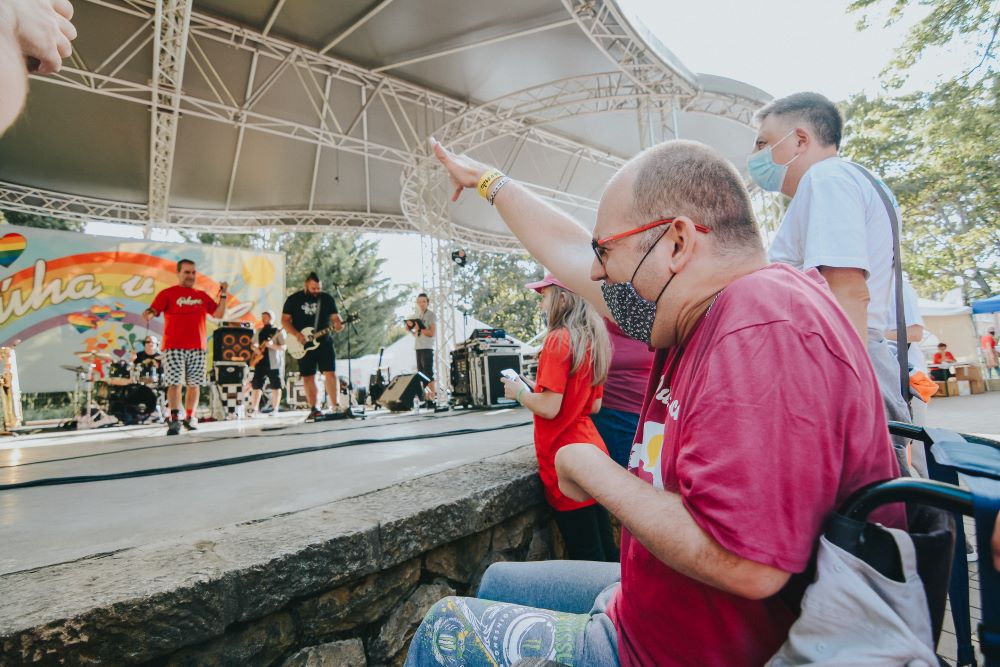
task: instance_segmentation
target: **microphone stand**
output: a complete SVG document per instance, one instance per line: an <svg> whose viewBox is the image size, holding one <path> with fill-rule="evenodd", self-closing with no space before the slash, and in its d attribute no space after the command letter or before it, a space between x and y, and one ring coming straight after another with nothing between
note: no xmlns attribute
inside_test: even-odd
<svg viewBox="0 0 1000 667"><path fill-rule="evenodd" d="M363 405L356 413L354 402L352 372L352 357L350 333L358 333L351 316L350 310L346 308L347 316L346 328L348 333L347 338L347 363L348 369L347 384L348 406L345 415L348 418L360 417L362 419L366 418ZM339 285L334 285L337 295L337 297L341 304L345 303Z"/></svg>

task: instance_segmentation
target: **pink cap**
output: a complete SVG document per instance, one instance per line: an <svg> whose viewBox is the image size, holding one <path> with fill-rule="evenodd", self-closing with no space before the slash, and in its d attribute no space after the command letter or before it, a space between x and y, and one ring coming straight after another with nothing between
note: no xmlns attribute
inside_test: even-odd
<svg viewBox="0 0 1000 667"><path fill-rule="evenodd" d="M555 277L550 273L546 273L542 280L525 284L525 288L541 293L543 288L554 285L571 292L573 291Z"/></svg>

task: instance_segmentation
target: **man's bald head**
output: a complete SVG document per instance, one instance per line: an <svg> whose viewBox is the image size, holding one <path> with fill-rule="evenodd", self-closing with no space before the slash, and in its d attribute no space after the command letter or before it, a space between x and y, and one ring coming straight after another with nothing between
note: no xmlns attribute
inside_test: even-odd
<svg viewBox="0 0 1000 667"><path fill-rule="evenodd" d="M747 190L739 173L731 163L715 150L698 142L677 140L662 143L647 149L632 159L622 170L620 177L631 181L633 227L666 217L685 216L709 228L717 251L724 254L740 254L763 251L763 245ZM646 243L653 243L663 231L654 229L647 233Z"/></svg>

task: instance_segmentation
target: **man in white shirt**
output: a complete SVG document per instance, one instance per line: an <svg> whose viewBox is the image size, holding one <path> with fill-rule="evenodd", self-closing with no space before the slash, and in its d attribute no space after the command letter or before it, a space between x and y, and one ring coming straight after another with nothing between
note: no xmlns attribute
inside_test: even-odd
<svg viewBox="0 0 1000 667"><path fill-rule="evenodd" d="M900 391L899 366L884 334L889 326L893 283L893 239L890 219L879 193L858 166L838 157L843 121L837 107L819 93L798 93L768 103L757 115L760 124L753 152L748 159L749 176L764 190L780 192L792 198L769 252L770 260L790 264L802 270L817 267L868 349L879 383L888 419L908 422L911 415ZM895 208L899 219L898 205L887 186L879 181Z"/></svg>

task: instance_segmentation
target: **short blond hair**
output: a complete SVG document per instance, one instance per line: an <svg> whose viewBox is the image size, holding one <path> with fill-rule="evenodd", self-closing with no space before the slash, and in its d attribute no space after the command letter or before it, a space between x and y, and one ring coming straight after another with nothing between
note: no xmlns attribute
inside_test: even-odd
<svg viewBox="0 0 1000 667"><path fill-rule="evenodd" d="M748 192L736 168L718 152L706 145L695 141L674 140L661 143L642 152L632 159L627 167L635 170L633 189L633 212L636 226L662 218L684 215L709 228L719 250L725 253L736 253L763 250L763 244ZM640 244L650 247L664 231L658 227L645 234Z"/></svg>

